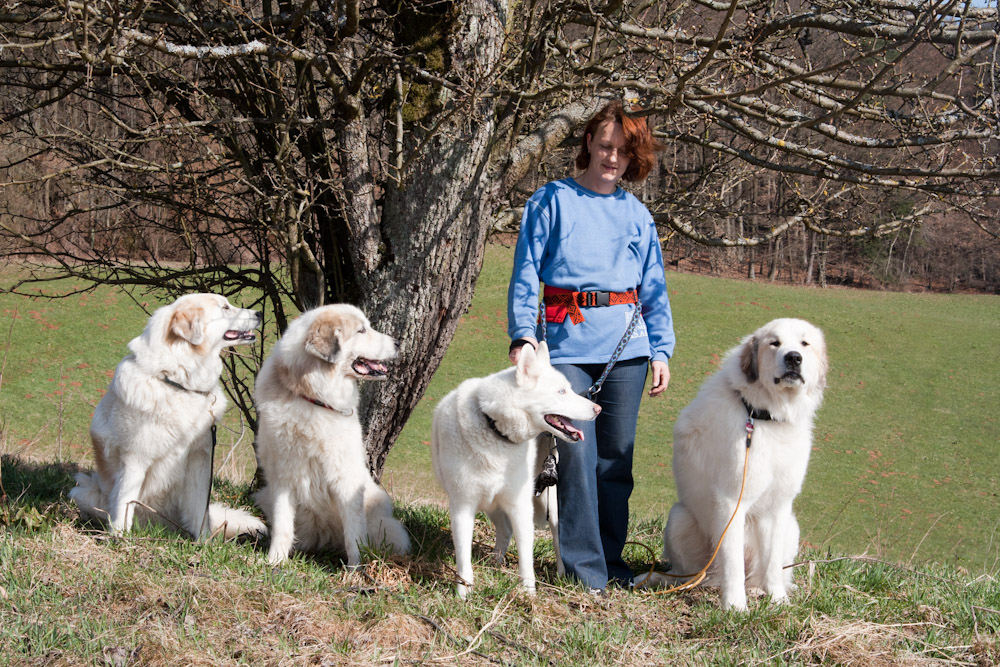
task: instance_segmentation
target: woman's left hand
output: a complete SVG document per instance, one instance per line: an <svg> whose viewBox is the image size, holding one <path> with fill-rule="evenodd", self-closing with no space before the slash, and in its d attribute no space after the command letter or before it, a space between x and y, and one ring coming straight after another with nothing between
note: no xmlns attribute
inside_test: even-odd
<svg viewBox="0 0 1000 667"><path fill-rule="evenodd" d="M648 395L652 397L657 396L667 389L670 378L670 374L669 367L667 362L657 360L651 362L652 378L652 386Z"/></svg>

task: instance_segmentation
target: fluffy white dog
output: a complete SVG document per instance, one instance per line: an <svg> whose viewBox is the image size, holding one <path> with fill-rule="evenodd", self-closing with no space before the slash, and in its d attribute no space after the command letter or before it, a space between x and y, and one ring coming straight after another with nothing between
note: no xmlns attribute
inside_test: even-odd
<svg viewBox="0 0 1000 667"><path fill-rule="evenodd" d="M679 501L672 507L664 533L663 559L671 562L673 574L693 574L705 567L730 518L734 517L704 584L720 586L723 607L743 609L747 608L746 585L762 589L776 601L784 601L793 587L791 570L782 569L793 561L798 549L799 527L791 507L803 484L811 448L814 416L822 400L828 366L824 338L820 329L800 319L775 319L759 329L726 355L720 370L704 383L694 401L681 412L674 428L673 468ZM748 450L745 490L738 504L745 456ZM660 574L644 585L664 583ZM748 429L753 431L747 451Z"/></svg>
<svg viewBox="0 0 1000 667"><path fill-rule="evenodd" d="M266 485L256 494L256 501L266 514L271 530L269 562L276 565L287 558L293 547L307 552L327 548L345 551L349 568L356 568L361 562L360 545L387 546L399 554L409 553L410 541L404 526L392 516L392 503L387 493L373 479L367 466L361 426L357 413L360 380L383 378L388 370L383 363L396 355L395 340L373 329L364 314L354 306L338 304L309 310L292 322L267 359L256 380L255 396L259 419L257 454Z"/></svg>
<svg viewBox="0 0 1000 667"><path fill-rule="evenodd" d="M434 413L431 450L435 473L448 496L459 584L457 590L460 597L465 598L473 583L472 544L475 515L481 510L487 513L498 531L494 556L501 563L513 534L519 553L518 572L522 587L533 594L535 587L533 560L533 485L536 469L536 437L547 432L565 441L578 441L583 434L574 427L571 420L594 420L600 411L600 406L573 392L568 380L549 364L548 347L543 341L536 352L529 346L523 347L517 365L486 377L466 380L441 400Z"/></svg>
<svg viewBox="0 0 1000 667"><path fill-rule="evenodd" d="M222 418L227 402L219 381L223 366L220 353L223 347L254 342L254 330L262 320L259 312L232 307L223 296L191 293L154 312L141 335L129 342L130 354L120 361L108 390L96 408L90 429L97 472L76 474L77 485L69 493L84 515L109 524L114 535L130 530L136 517L179 527L201 541L221 528L228 539L242 533L267 532L262 522L248 513L212 503L206 510L211 481L212 426Z"/></svg>

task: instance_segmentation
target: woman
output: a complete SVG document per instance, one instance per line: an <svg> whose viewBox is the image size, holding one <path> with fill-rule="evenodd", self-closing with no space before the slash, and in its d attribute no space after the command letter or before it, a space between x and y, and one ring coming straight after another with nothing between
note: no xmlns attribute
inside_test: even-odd
<svg viewBox="0 0 1000 667"><path fill-rule="evenodd" d="M650 213L635 197L618 186L620 178L633 183L642 181L653 167L657 146L643 118L629 118L619 101L607 104L587 123L576 163L582 174L543 185L525 204L508 295L510 358L515 364L524 344L536 346L542 327L537 326L539 283L545 283L545 330L552 363L569 378L575 391L585 395L601 377L621 342L624 346L593 399L603 407L597 421L578 424L586 435L580 442L559 444L558 488L560 548L567 573L598 593L608 585L630 586L633 574L621 557L626 538L629 497L633 488L632 459L638 411L649 362L652 373L651 397L667 389L674 336L658 235ZM633 318L637 301L641 304L641 316Z"/></svg>

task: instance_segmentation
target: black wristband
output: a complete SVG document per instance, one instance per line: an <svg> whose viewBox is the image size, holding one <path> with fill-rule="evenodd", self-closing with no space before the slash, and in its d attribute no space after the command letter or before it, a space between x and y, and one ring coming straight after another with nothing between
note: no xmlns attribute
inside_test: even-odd
<svg viewBox="0 0 1000 667"><path fill-rule="evenodd" d="M509 353L526 345L530 345L537 350L537 346L533 344L527 339L523 338L519 338L511 342L509 349Z"/></svg>

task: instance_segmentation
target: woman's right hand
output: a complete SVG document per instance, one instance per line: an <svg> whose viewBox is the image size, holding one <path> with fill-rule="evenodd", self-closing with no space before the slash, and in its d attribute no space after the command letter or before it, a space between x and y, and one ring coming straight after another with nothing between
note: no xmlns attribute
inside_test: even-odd
<svg viewBox="0 0 1000 667"><path fill-rule="evenodd" d="M519 346L511 348L509 352L509 358L512 364L516 365L518 361L521 351L524 345L519 345ZM524 344L530 345L536 350L538 346L537 340L531 337L525 337L523 338L519 338L516 342L524 341Z"/></svg>

